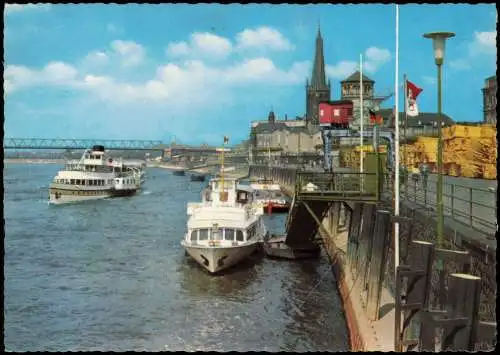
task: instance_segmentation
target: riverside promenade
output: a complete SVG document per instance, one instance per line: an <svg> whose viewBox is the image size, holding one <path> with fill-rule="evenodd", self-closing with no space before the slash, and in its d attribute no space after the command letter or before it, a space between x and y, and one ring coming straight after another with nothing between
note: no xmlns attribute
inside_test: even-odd
<svg viewBox="0 0 500 355"><path fill-rule="evenodd" d="M313 226L306 218L317 220L316 230L330 259L343 302L351 339L351 351L410 351L420 349L444 350L448 349L491 350L496 342L496 243L493 230L497 223L490 217L496 214L496 186L477 187L462 186L470 191L448 196L448 209L445 202L445 216L444 245L436 245L436 216L431 191L417 186L417 193L412 196L402 191L400 216L395 218L392 204L391 179L387 176L379 201L357 201L352 196L353 188L349 187L350 201L343 201L341 191L331 191L332 187L352 183L352 176L343 182L338 175L350 175L346 172L336 173L314 172L288 166L250 166L250 177L271 179L282 186L295 199L287 223L287 234L291 226ZM297 201L297 176L315 182L316 188L305 201ZM395 249L392 226L397 218L400 224L399 267L395 268ZM459 330L448 338L443 337L442 330L461 327L460 322L471 322L474 326ZM420 327L437 330L435 335L414 331ZM474 213L477 205L489 213ZM457 182L452 189L456 192L460 190ZM297 232L293 232L294 243L297 243ZM445 328L453 320L452 328ZM465 195L473 197L465 201ZM481 194L481 200L474 199ZM305 205L307 212L299 205ZM468 339L466 344L460 339Z"/></svg>

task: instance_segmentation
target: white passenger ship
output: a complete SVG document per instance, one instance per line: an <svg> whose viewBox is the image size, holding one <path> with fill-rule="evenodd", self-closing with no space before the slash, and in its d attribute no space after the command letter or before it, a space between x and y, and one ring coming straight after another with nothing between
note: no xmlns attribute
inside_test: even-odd
<svg viewBox="0 0 500 355"><path fill-rule="evenodd" d="M137 169L125 168L122 160L115 160L107 157L103 146L95 146L85 151L80 160L67 162L63 170L59 171L49 188L49 203L59 204L89 200L100 199L110 197L132 195L138 190L141 183L141 171Z"/></svg>
<svg viewBox="0 0 500 355"><path fill-rule="evenodd" d="M187 232L181 244L190 256L211 273L216 273L232 266L246 258L257 249L267 236L267 231L262 218L263 212L261 206L253 204L253 190L248 186L239 185L238 180L233 178L225 179L223 164L221 170L221 177L210 179L208 188L202 192L202 203L187 203L187 213L189 217L187 224Z"/></svg>

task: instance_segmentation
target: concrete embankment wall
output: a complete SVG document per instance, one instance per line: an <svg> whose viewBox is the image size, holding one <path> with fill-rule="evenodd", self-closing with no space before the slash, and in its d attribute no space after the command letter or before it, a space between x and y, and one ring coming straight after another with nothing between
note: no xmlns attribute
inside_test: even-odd
<svg viewBox="0 0 500 355"><path fill-rule="evenodd" d="M322 237L324 249L329 258L343 304L345 318L349 333L350 345L350 351L367 351L380 350L380 346L374 344L372 335L373 331L369 328L369 324L364 312L363 306L360 297L360 283L353 282L353 278L350 272L350 267L346 256L347 248L347 241L349 226L349 216L345 214L339 209L336 210L332 208L323 221L323 226L329 234L319 231L320 236ZM340 220L340 228L338 225Z"/></svg>
<svg viewBox="0 0 500 355"><path fill-rule="evenodd" d="M349 330L352 351L393 351L394 347L395 311L394 312L395 294L394 245L391 230L388 249L382 262L381 292L379 308L375 320L373 309L369 306L372 300L368 294L370 279L367 275L371 270L370 261L366 259L366 236L370 239L375 238L374 230L362 233L364 227L360 228L357 237L355 229L346 228L341 230L333 224L335 212L331 210L323 221L323 225L328 233L322 232L320 234L324 242L324 248L329 256L344 306L346 320ZM470 264L469 274L481 277L481 290L478 317L480 321L492 322L496 320L496 246L492 247L490 242L477 236L469 235L457 226L447 225L445 229L445 243L440 248L468 252ZM405 266L409 251L410 240L420 240L436 243L436 222L434 212L413 211L402 207L401 214L410 217L411 223L400 223L400 250L401 264ZM428 295L431 309L442 309L447 307L448 280L450 273L461 273L465 265L450 260L444 264L444 284L436 266L437 258L432 267L431 281ZM489 341L482 341L475 344L476 350L490 350L495 346ZM372 206L374 210L391 210L389 205L381 203L376 206ZM348 258L347 243L358 242ZM369 217L363 213L363 218Z"/></svg>

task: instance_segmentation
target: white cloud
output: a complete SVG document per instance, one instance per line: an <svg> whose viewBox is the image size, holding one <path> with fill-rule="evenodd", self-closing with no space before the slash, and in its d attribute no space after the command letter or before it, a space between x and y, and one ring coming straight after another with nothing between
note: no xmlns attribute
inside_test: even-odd
<svg viewBox="0 0 500 355"><path fill-rule="evenodd" d="M180 64L169 63L159 66L154 77L139 83L133 83L106 75L98 75L84 67L80 67L80 71L71 65L63 62L50 62L43 68L39 70L15 65L8 65L4 72L4 87L6 94L31 87L59 86L73 90L86 92L99 99L115 105L132 104L139 102L159 103L191 110L199 103L198 108L202 108L209 102L227 102L234 95L235 89L267 87L271 85L285 85L302 83L308 72L309 62L297 62L285 70L277 67L270 58L260 57L241 61L225 67L209 65L199 60L188 60ZM109 60L109 56L103 52L92 52L85 59L89 61ZM115 43L115 50L126 55L130 46L122 46Z"/></svg>
<svg viewBox="0 0 500 355"><path fill-rule="evenodd" d="M83 61L85 65L87 65L91 67L98 67L107 64L109 61L109 57L105 52L99 51L95 51L90 53L85 57Z"/></svg>
<svg viewBox="0 0 500 355"><path fill-rule="evenodd" d="M170 43L167 48L167 52L169 55L176 56L184 56L189 54L190 50L189 45L185 42L177 42L175 43Z"/></svg>
<svg viewBox="0 0 500 355"><path fill-rule="evenodd" d="M232 45L231 41L224 37L219 36L206 32L204 33L193 33L190 37L189 44L183 41L179 42L173 42L169 44L166 51L167 55L175 57L200 57L223 58L227 57L232 51Z"/></svg>
<svg viewBox="0 0 500 355"><path fill-rule="evenodd" d="M78 72L76 68L63 62L56 61L48 63L42 70L35 70L27 68L23 66L13 65L7 65L4 71L4 79L7 83L4 87L8 93L27 87L43 85L61 85L70 86L76 84Z"/></svg>
<svg viewBox="0 0 500 355"><path fill-rule="evenodd" d="M370 47L364 52L363 64L363 68L366 72L374 74L380 67L386 63L391 59L391 55L390 51L386 49L382 49L375 47ZM344 79L357 70L359 70L359 62L355 61L345 60L340 60L337 64L333 65L326 65L326 68L325 68L327 75L335 79Z"/></svg>
<svg viewBox="0 0 500 355"><path fill-rule="evenodd" d="M496 55L496 41L497 31L489 31L481 32L475 31L473 38L470 42L466 43L466 48L468 49L463 57L455 59L450 61L450 65L453 69L458 70L468 70L472 68L472 63L477 61L478 57L489 58L491 59L491 55Z"/></svg>
<svg viewBox="0 0 500 355"><path fill-rule="evenodd" d="M196 33L192 35L192 42L195 47L205 53L209 53L218 57L224 57L231 53L232 48L232 44L228 39L209 33Z"/></svg>
<svg viewBox="0 0 500 355"><path fill-rule="evenodd" d="M349 75L353 73L358 67L358 63L351 61L341 61L334 65L326 65L325 70L327 75L330 77L337 79L344 79Z"/></svg>
<svg viewBox="0 0 500 355"><path fill-rule="evenodd" d="M252 29L246 29L236 35L237 49L270 48L268 49L287 51L296 48L277 30L270 27L263 26L254 30Z"/></svg>
<svg viewBox="0 0 500 355"><path fill-rule="evenodd" d="M51 4L33 4L29 3L31 4L5 4L4 14L7 15L11 13L25 11L23 10L38 9L43 9L47 10L50 8Z"/></svg>
<svg viewBox="0 0 500 355"><path fill-rule="evenodd" d="M459 59L453 60L450 61L450 67L451 67L457 70L467 70L471 68L471 66L468 60L463 58Z"/></svg>
<svg viewBox="0 0 500 355"><path fill-rule="evenodd" d="M365 51L365 55L363 59L363 66L366 71L370 73L375 73L378 69L381 66L388 62L391 58L391 54L389 50L385 49L380 49L376 47L370 47Z"/></svg>
<svg viewBox="0 0 500 355"><path fill-rule="evenodd" d="M132 41L115 40L110 44L113 51L120 56L120 60L122 65L127 67L134 66L141 64L145 56L145 52L142 46Z"/></svg>
<svg viewBox="0 0 500 355"><path fill-rule="evenodd" d="M423 76L422 78L425 83L431 85L432 85L436 84L437 80L435 77L429 76Z"/></svg>
<svg viewBox="0 0 500 355"><path fill-rule="evenodd" d="M474 32L474 41L470 44L469 49L471 52L471 54L477 54L477 52L496 52L496 41L497 31L492 31L488 32Z"/></svg>

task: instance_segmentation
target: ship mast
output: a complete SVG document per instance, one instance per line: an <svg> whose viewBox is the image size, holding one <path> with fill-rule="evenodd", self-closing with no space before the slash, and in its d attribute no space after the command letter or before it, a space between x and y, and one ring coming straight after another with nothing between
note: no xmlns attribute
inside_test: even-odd
<svg viewBox="0 0 500 355"><path fill-rule="evenodd" d="M225 145L228 141L229 140L227 136L224 136L223 147L222 146L221 159L221 167L220 171L221 175L221 188L220 199L223 203L224 202L227 200L226 192L225 194L224 175L224 157Z"/></svg>

